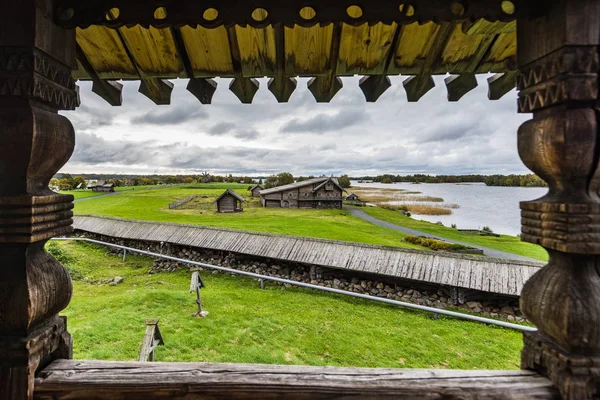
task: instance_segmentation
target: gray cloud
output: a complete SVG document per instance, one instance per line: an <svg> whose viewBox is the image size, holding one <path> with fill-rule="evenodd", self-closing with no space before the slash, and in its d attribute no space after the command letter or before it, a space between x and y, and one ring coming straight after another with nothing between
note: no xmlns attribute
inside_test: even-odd
<svg viewBox="0 0 600 400"><path fill-rule="evenodd" d="M150 111L132 118L130 123L137 124L147 124L164 126L167 125L176 125L199 119L205 119L208 117L208 113L198 105L195 107L183 107L171 106L165 111Z"/></svg>
<svg viewBox="0 0 600 400"><path fill-rule="evenodd" d="M321 133L339 130L356 125L369 119L369 117L364 109L349 110L343 109L334 115L322 114L318 114L313 117L306 119L295 118L287 122L280 128L280 132L293 133Z"/></svg>
<svg viewBox="0 0 600 400"><path fill-rule="evenodd" d="M230 131L236 127L236 123L226 122L220 122L211 127L207 132L210 136L211 135L217 136L222 135Z"/></svg>
<svg viewBox="0 0 600 400"><path fill-rule="evenodd" d="M417 103L408 103L402 84L403 77L391 77L392 87L375 103L366 103L358 86L358 78L344 78L344 87L329 104L316 103L307 89L304 77L298 80L298 87L288 103L278 104L266 87L264 79L252 105L240 104L238 99L227 90L228 82L221 78L211 106L203 106L185 90L185 80L175 80L171 107L157 106L137 92L138 82L124 82L123 107L112 107L90 91L91 83L81 82L82 106L75 112L63 112L72 122L76 130L76 147L74 155L65 168L65 172L193 173L208 170L213 173L268 174L285 170L301 175L340 174L420 173L445 174L478 173L523 173L527 171L519 159L516 144L516 132L519 125L531 116L516 114L515 92L496 102L487 101L485 77L480 78L480 85L457 103L447 103L443 77L435 78L437 86ZM313 134L309 141L299 141L296 134Z"/></svg>

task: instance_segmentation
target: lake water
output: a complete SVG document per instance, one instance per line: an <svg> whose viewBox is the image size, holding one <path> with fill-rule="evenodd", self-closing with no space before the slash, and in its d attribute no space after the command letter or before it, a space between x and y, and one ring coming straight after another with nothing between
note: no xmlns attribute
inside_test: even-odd
<svg viewBox="0 0 600 400"><path fill-rule="evenodd" d="M352 180L352 186L394 189L404 189L410 191L417 191L427 196L442 197L445 203L458 204L460 208L452 210L452 215L412 215L413 218L433 222L441 221L446 227L456 223L458 229L480 229L485 226L489 226L494 232L511 235L516 235L520 233L520 213L519 202L531 200L541 197L547 193L547 188L507 187L486 186L482 183L456 184L447 183L439 184L425 184L398 183L392 184L370 183L360 183Z"/></svg>

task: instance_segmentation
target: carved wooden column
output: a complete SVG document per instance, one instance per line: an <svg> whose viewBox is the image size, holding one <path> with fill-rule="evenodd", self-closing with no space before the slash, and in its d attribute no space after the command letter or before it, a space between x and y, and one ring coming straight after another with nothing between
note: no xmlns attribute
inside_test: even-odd
<svg viewBox="0 0 600 400"><path fill-rule="evenodd" d="M533 119L523 124L518 133L519 153L524 163L548 183L549 193L538 200L521 203L523 240L539 244L549 251L550 263L532 277L524 287L521 299L521 310L539 329L539 333L525 334L525 345L522 355L522 367L536 370L552 379L565 399L590 399L600 395L600 198L600 173L599 166L600 144L598 124L598 87L600 28L600 0L553 0L540 3L541 16L537 19L518 21L518 54L521 76L518 83L520 112L533 113Z"/></svg>
<svg viewBox="0 0 600 400"><path fill-rule="evenodd" d="M32 399L34 371L56 358L69 358L71 354L71 339L66 330L66 322L57 314L69 304L72 290L69 274L62 265L44 250L44 245L50 237L71 232L72 216L72 196L59 195L48 189L49 180L68 160L74 148L74 132L71 123L56 111L63 109L74 109L78 103L77 87L71 77L71 70L75 62L75 32L59 29L51 21L51 0L0 0L0 123L0 399Z"/></svg>

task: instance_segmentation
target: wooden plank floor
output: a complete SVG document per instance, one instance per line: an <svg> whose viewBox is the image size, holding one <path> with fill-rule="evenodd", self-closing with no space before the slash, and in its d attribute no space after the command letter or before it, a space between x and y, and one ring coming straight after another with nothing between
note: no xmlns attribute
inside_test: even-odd
<svg viewBox="0 0 600 400"><path fill-rule="evenodd" d="M164 363L58 360L40 372L35 383L35 399L159 399L172 398L199 399L393 399L403 398L418 399L560 399L549 380L529 371L515 371L396 369L347 368L244 364L178 363Z"/></svg>

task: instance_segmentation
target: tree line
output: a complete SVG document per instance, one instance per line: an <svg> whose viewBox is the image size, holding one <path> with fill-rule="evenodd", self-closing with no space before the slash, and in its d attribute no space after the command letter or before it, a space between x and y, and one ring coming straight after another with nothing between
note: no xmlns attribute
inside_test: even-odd
<svg viewBox="0 0 600 400"><path fill-rule="evenodd" d="M75 176L67 173L58 174L51 179L49 186L54 189L63 190L87 189L87 182L101 180L118 186L147 186L167 184L179 184L210 183L214 182L221 183L231 183L252 184L256 182L266 188L287 184L314 178L314 176L302 176L294 177L290 172L284 172L272 175L266 178L263 185L263 177L235 176L231 174L225 175L213 175L206 172L198 175L157 175L139 176L108 174L104 175L96 174L83 174ZM347 174L338 178L338 181L342 187L350 187L350 179Z"/></svg>
<svg viewBox="0 0 600 400"><path fill-rule="evenodd" d="M373 177L368 176L351 178L359 180L372 180L373 182L388 183L404 182L415 183L484 183L489 186L512 186L535 187L546 187L547 185L544 181L535 174L517 175L513 174L509 175L483 175L479 174L459 175L429 175L425 174L401 175L384 174Z"/></svg>

